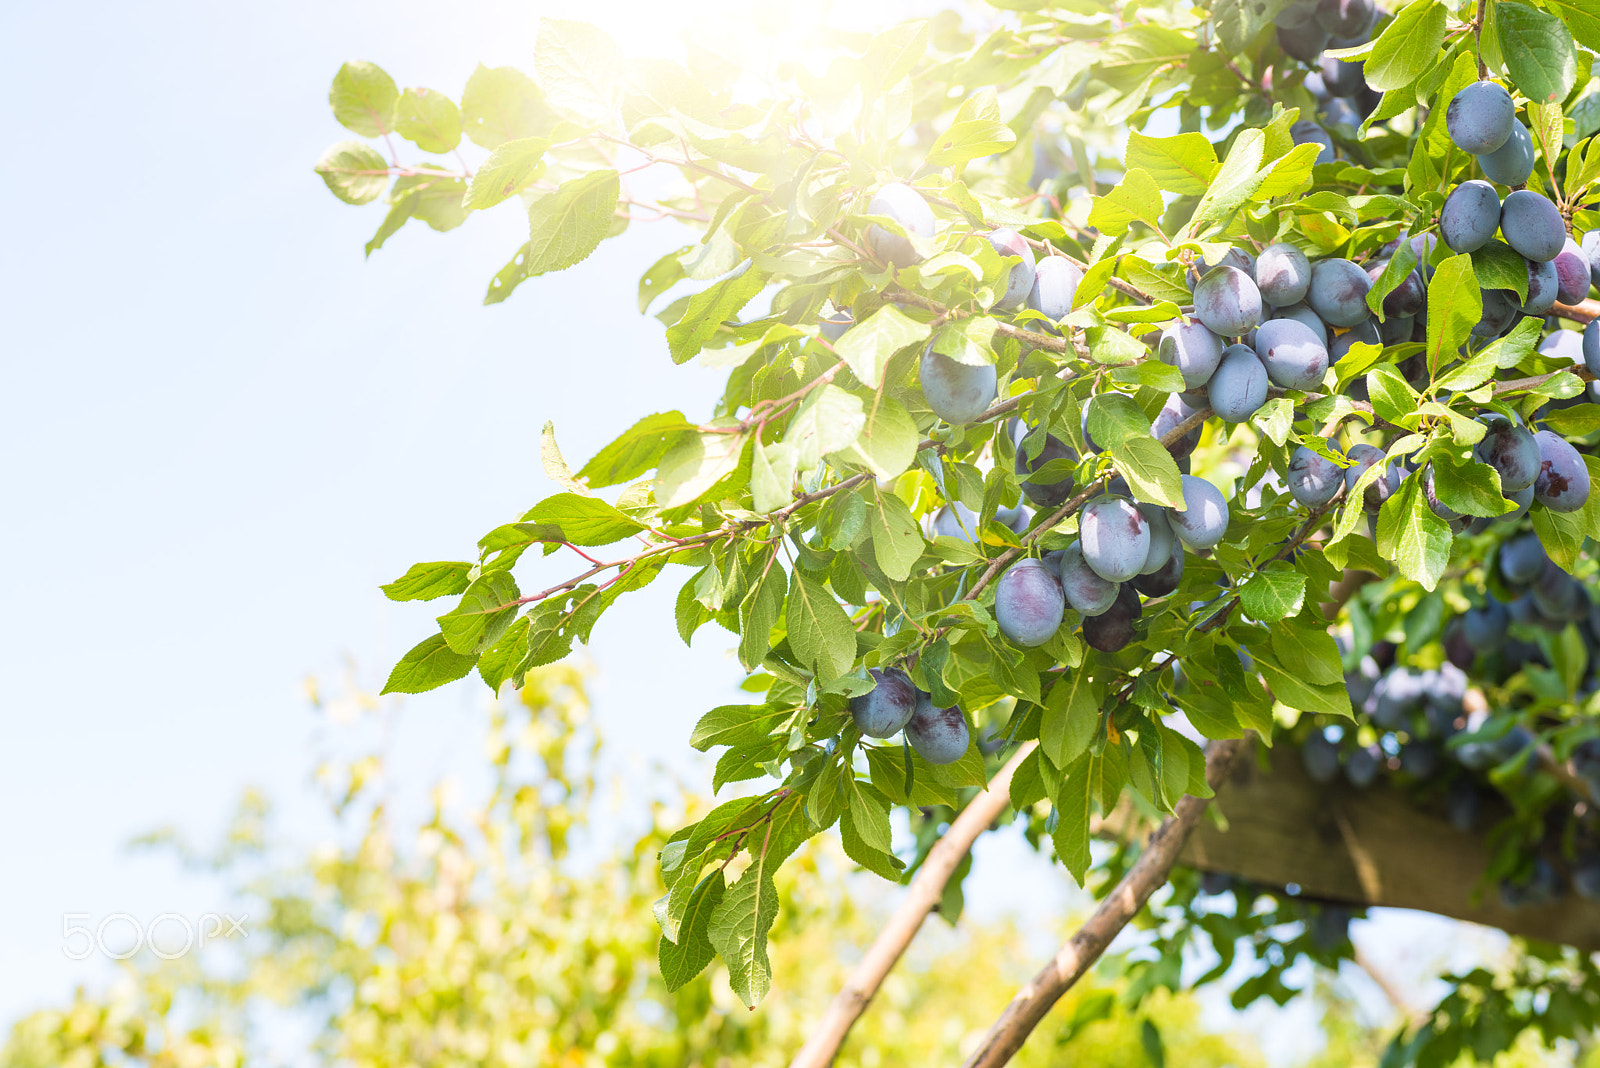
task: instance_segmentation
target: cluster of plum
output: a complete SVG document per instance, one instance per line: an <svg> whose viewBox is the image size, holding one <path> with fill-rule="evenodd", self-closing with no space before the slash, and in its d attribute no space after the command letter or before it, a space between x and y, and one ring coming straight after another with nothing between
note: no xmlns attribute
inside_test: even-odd
<svg viewBox="0 0 1600 1068"><path fill-rule="evenodd" d="M873 668L869 671L876 685L869 693L850 699L849 705L854 723L864 736L881 739L889 738L903 730L910 745L928 764L945 765L960 759L969 748L969 732L965 717L959 707L935 708L930 694L917 688L908 675L896 668Z"/></svg>
<svg viewBox="0 0 1600 1068"><path fill-rule="evenodd" d="M1287 55L1314 68L1303 84L1317 101L1319 122L1305 117L1291 127L1291 136L1296 144L1316 144L1321 146L1316 163L1331 163L1335 157L1335 147L1326 127L1348 127L1351 137L1380 103L1383 95L1366 84L1363 62L1323 56L1324 49L1353 47L1367 42L1383 14L1370 0L1296 0L1274 19L1279 47Z"/></svg>

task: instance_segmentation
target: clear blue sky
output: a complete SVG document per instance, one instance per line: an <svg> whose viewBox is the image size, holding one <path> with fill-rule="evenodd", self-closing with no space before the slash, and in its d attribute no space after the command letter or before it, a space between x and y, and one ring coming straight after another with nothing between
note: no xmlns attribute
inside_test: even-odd
<svg viewBox="0 0 1600 1068"><path fill-rule="evenodd" d="M133 835L170 823L202 839L217 832L245 784L263 785L280 806L281 828L310 839L324 831L308 777L320 736L300 686L313 673L335 690L347 663L373 692L396 657L428 632L438 605L387 603L375 589L417 560L463 558L478 536L552 490L538 466L539 427L554 418L567 456L580 462L645 411L706 412L722 375L668 362L657 321L632 314L639 271L687 236L670 225L639 226L577 268L527 285L506 305L481 307L486 280L523 240L525 222L513 201L446 236L408 227L369 261L360 252L384 211L338 204L309 169L324 147L345 136L326 108L327 82L345 59L376 60L401 83L457 93L476 63L529 65L539 14L585 17L613 28L628 49L659 37L673 5L437 3L20 5L0 7L0 85L11 102L6 253L0 260L5 332L0 547L11 566L0 621L0 809L6 847L0 911L0 1024L106 977L105 964L62 955L63 914L198 914L228 905L219 886L123 848ZM671 633L672 574L603 619L592 644L598 717L628 763L685 750L689 726L739 680L726 635L709 626L689 651ZM404 703L401 769L419 783L474 761L486 692L474 680ZM1000 838L982 846L970 907L1052 916L1067 899L1064 876ZM856 19L913 4L846 4ZM533 574L565 578L570 563L554 557Z"/></svg>

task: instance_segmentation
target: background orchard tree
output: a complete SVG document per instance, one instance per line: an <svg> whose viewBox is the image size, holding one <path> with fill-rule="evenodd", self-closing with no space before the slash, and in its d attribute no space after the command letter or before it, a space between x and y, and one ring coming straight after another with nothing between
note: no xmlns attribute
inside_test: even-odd
<svg viewBox="0 0 1600 1068"><path fill-rule="evenodd" d="M341 200L389 204L368 253L413 218L446 231L505 201L527 210L530 237L489 282L487 304L575 262L635 221L672 217L704 235L643 271L638 303L666 323L666 357L727 371L715 411L649 413L574 472L545 424L542 467L563 490L484 535L466 559L419 564L384 589L393 599L455 599L389 677L387 692L421 692L476 673L495 692L569 653L614 602L679 564L678 637L713 622L736 635L752 703L707 711L688 742L719 753L712 788L761 780L673 835L660 854L661 975L675 988L719 958L749 1005L771 990L777 873L808 839L833 830L856 864L912 887L793 1063L827 1064L986 826L1010 818L1104 896L1099 910L1001 1015L968 1064L999 1065L1168 880L1205 811L1238 764L1338 815L1345 882L1317 870L1239 873L1231 909L1180 880L1156 902L1162 936L1135 989L1177 988L1184 945L1203 939L1227 962L1243 947L1259 959L1234 1000L1291 997L1283 973L1302 954L1330 964L1346 953L1349 909L1398 901L1383 855L1346 816L1353 789L1406 799L1394 836L1435 842L1446 815L1476 852L1474 884L1423 904L1542 937L1511 976L1463 975L1434 1012L1397 1035L1388 1062L1434 1064L1495 1053L1528 1029L1544 1040L1589 1034L1600 1011L1600 842L1591 539L1600 533L1593 378L1599 367L1600 98L1591 76L1600 18L1577 2L1304 0L1186 6L1135 2L952 12L839 43L827 66L744 73L693 48L685 65L627 59L594 27L547 20L532 71L478 68L458 102L351 62L333 80L334 117L363 140L335 144L316 168ZM525 593L516 576L530 549L575 560L567 581ZM1163 821L1149 839L1091 872L1091 836L1132 833L1142 819ZM890 812L908 811L916 847L893 850ZM637 192L641 170L676 178L661 197Z"/></svg>

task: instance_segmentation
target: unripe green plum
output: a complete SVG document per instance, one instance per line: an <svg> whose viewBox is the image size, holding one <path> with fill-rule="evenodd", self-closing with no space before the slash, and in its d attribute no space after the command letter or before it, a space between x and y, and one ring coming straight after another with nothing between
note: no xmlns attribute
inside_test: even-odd
<svg viewBox="0 0 1600 1068"><path fill-rule="evenodd" d="M908 234L921 238L930 239L934 236L935 220L931 209L920 193L905 183L896 182L883 185L873 197L868 208L869 214L889 217L899 223ZM867 229L867 240L875 253L895 266L904 267L912 266L921 259L909 238L893 233L877 224Z"/></svg>
<svg viewBox="0 0 1600 1068"><path fill-rule="evenodd" d="M1085 562L1098 575L1110 582L1125 582L1140 573L1148 556L1151 536L1148 521L1132 502L1123 499L1106 497L1090 502L1080 514L1080 542Z"/></svg>
<svg viewBox="0 0 1600 1068"><path fill-rule="evenodd" d="M991 365L970 365L961 363L935 351L931 340L923 353L920 366L921 388L931 410L942 419L953 425L968 423L982 415L997 397L997 369Z"/></svg>
<svg viewBox="0 0 1600 1068"><path fill-rule="evenodd" d="M915 752L928 763L934 765L948 765L962 758L968 750L970 741L969 729L960 707L934 708L930 695L919 694L915 711L904 729L906 737Z"/></svg>
<svg viewBox="0 0 1600 1068"><path fill-rule="evenodd" d="M997 585L994 607L996 621L1001 631L1015 644L1027 647L1042 645L1050 640L1059 628L1064 616L1065 600L1061 582L1042 560L1026 558L1016 562L1002 575Z"/></svg>
<svg viewBox="0 0 1600 1068"><path fill-rule="evenodd" d="M1186 546L1197 551L1206 551L1216 546L1226 534L1229 518L1228 506L1220 490L1205 480L1191 475L1181 475L1185 506L1184 510L1168 509L1168 517L1177 538Z"/></svg>
<svg viewBox="0 0 1600 1068"><path fill-rule="evenodd" d="M855 724L864 736L882 739L891 737L905 727L914 713L917 700L917 691L906 674L900 670L872 668L869 672L876 683L874 689L866 694L851 698L849 705Z"/></svg>

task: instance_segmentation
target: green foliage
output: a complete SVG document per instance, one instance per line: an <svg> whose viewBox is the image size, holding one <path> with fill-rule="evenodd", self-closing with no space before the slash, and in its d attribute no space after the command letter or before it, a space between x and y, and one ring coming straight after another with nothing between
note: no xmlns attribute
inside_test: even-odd
<svg viewBox="0 0 1600 1068"><path fill-rule="evenodd" d="M1537 351L1537 319L1486 340L1474 334L1501 289L1529 299L1528 263L1499 240L1466 254L1402 239L1436 236L1443 196L1482 167L1452 143L1446 105L1483 72L1511 84L1541 160L1530 179L1578 229L1600 225L1600 112L1589 89L1598 24L1582 5L1418 0L1381 17L1366 40L1329 56L1363 60L1372 97L1356 122L1326 120L1335 151L1302 141L1316 101L1272 24L1286 2L1135 3L1131 5L1013 6L991 29L945 16L846 43L823 78L785 67L756 92L711 64L632 63L594 26L547 19L531 74L477 68L458 108L430 90L403 91L370 64L341 69L332 97L338 121L369 137L394 129L430 153L453 150L462 135L492 153L472 172L383 160L372 147L341 142L317 168L339 198L362 204L388 191L392 210L442 229L515 198L529 217L529 239L491 281L485 303L504 301L524 280L581 263L602 241L652 213L689 223L703 236L643 272L638 301L665 324L665 357L726 371L713 412L647 414L572 475L547 435L545 467L563 491L480 539L477 562L421 565L384 588L395 599L459 595L434 636L405 656L385 689L415 693L478 671L493 690L563 656L619 597L674 564L690 569L675 605L682 640L711 620L734 633L757 705L709 712L692 744L721 749L712 784L770 780L676 831L665 854L662 970L676 986L719 959L741 999L758 1002L782 968L765 943L782 918L781 865L837 822L847 855L891 881L918 866L890 850L884 826L891 807L957 809L1017 745L1038 738L1011 795L1078 882L1090 877L1090 822L1126 803L1168 813L1185 792L1206 796L1201 753L1176 714L1206 740L1256 733L1270 746L1294 722L1368 722L1347 694L1346 661L1319 609L1351 571L1377 575L1384 593L1427 609L1386 623L1415 663L1438 666L1443 606L1458 613L1497 580L1478 566L1515 526L1467 525L1514 513L1496 472L1473 456L1485 411L1537 420L1574 439L1600 432L1574 371ZM1371 270L1365 308L1389 342L1351 344L1317 390L1278 388L1246 422L1206 422L1189 463L1228 496L1227 537L1206 553L1187 552L1176 588L1150 598L1121 648L1088 641L1076 610L1045 645L1022 648L1003 637L995 616L995 580L1014 560L1069 547L1082 506L1118 479L1143 503L1184 508L1178 437L1151 428L1184 375L1156 354L1161 328L1189 315L1201 265L1279 242ZM975 742L946 767L860 737L848 707L882 667L902 667L938 707L958 706ZM1328 456L1329 436L1388 450L1340 498L1309 508L1281 488L1297 447ZM1014 263L986 240L997 226L1019 231L1032 259L1069 262L1081 278L1071 300L1048 312L1004 302ZM627 548L547 592L522 596L510 574L524 550L615 544ZM1535 504L1527 521L1559 567L1583 572L1586 540L1600 535L1600 496L1572 513ZM952 423L918 371L924 350L995 382L987 409ZM1553 706L1527 706L1513 686L1496 709L1552 743L1562 724L1592 716L1570 687ZM931 212L932 227L882 212L875 192L907 181ZM1357 660L1374 644L1373 621L1357 603L1334 622ZM1428 292L1414 335L1386 309L1412 278ZM674 173L672 194L642 200L629 176L640 164ZM936 515L957 503L974 517L968 539L933 529ZM1019 525L1001 518L1044 487L1065 493ZM1048 434L1068 452L1021 476ZM423 192L458 197L459 218L424 207ZM852 325L840 335L822 320L847 310ZM1122 160L1111 155L1121 125L1130 127Z"/></svg>

